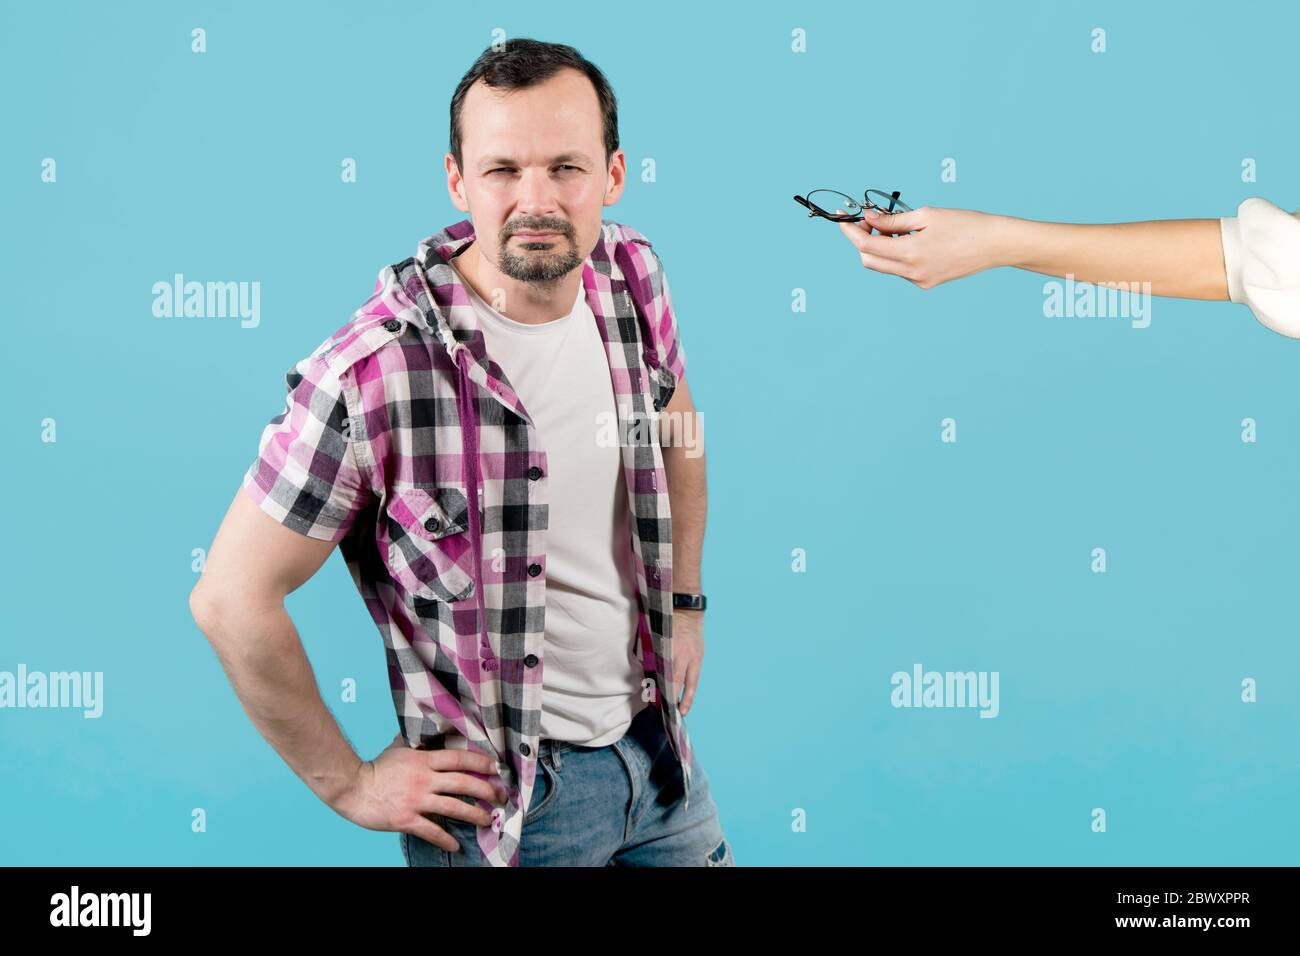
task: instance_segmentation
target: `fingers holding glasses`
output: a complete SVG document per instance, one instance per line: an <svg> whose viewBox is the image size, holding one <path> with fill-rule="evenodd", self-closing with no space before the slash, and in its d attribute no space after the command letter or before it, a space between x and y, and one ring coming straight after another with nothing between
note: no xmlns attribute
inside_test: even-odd
<svg viewBox="0 0 1300 956"><path fill-rule="evenodd" d="M904 247L908 245L906 238L898 239L892 236L872 234L866 222L860 223L838 222L841 231L856 248L864 267L885 274L907 277L905 274L911 265L905 258L908 251Z"/></svg>
<svg viewBox="0 0 1300 956"><path fill-rule="evenodd" d="M906 243L891 235L876 234L872 232L872 220L868 219L861 222L841 222L837 223L841 231L860 252L874 255L886 259L901 259Z"/></svg>
<svg viewBox="0 0 1300 956"><path fill-rule="evenodd" d="M866 212L866 218L859 224L865 229L888 235L900 235L925 228L924 218L920 210L915 210L891 214L872 209Z"/></svg>
<svg viewBox="0 0 1300 956"><path fill-rule="evenodd" d="M943 280L934 276L929 259L930 245L924 237L928 218L928 208L923 208L893 215L868 209L865 220L856 223L838 222L841 231L856 249L863 267L884 274L901 277L923 289L929 289Z"/></svg>

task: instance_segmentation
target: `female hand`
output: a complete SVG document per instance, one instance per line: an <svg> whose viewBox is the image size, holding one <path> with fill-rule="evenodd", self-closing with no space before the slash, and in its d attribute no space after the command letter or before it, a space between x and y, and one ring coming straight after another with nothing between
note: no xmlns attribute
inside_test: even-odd
<svg viewBox="0 0 1300 956"><path fill-rule="evenodd" d="M872 209L861 223L839 222L840 230L856 248L864 267L881 273L900 276L923 289L999 265L1012 264L1004 260L1003 244L1009 221L1003 217L969 210L929 207L921 207L909 212L886 214Z"/></svg>

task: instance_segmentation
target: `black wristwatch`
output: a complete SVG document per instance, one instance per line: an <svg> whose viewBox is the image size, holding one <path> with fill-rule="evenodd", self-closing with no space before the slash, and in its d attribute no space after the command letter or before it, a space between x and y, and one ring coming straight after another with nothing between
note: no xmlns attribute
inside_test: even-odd
<svg viewBox="0 0 1300 956"><path fill-rule="evenodd" d="M696 593L689 593L673 592L673 609L693 609L703 611L706 606L706 598L704 594Z"/></svg>

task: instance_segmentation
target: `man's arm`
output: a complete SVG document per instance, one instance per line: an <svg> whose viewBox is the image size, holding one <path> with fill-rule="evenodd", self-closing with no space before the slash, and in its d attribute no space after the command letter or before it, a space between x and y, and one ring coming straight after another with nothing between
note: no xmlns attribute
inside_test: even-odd
<svg viewBox="0 0 1300 956"><path fill-rule="evenodd" d="M452 852L460 852L458 841L424 814L436 813L485 826L493 823L490 813L459 798L456 794L473 795L503 805L508 797L497 777L495 762L487 755L465 749L420 751L409 748L400 734L374 761L363 761L351 747L322 698L301 641L282 601L321 567L337 543L293 532L259 509L242 489L228 510L209 551L204 570L189 599L194 618L216 652L240 700L257 729L309 788L341 816L369 829L407 832Z"/></svg>
<svg viewBox="0 0 1300 956"><path fill-rule="evenodd" d="M309 537L288 529L260 510L244 491L240 489L221 524L207 556L204 570L189 599L195 620L217 654L246 712L263 736L318 797L333 807L356 779L362 761L347 742L322 697L296 629L285 608L283 599L315 574L336 546L335 542Z"/></svg>
<svg viewBox="0 0 1300 956"><path fill-rule="evenodd" d="M701 572L702 550L707 510L706 467L702 431L702 416L697 413L684 376L679 382L663 412L666 416L661 432L662 453L668 480L672 523L673 589L682 592L702 592Z"/></svg>
<svg viewBox="0 0 1300 956"><path fill-rule="evenodd" d="M663 411L660 436L664 465L668 480L672 528L673 591L702 592L702 549L707 513L707 484L701 415L695 407L684 375ZM682 609L674 611L673 638L674 684L685 684L680 713L685 716L694 700L703 654L702 611Z"/></svg>

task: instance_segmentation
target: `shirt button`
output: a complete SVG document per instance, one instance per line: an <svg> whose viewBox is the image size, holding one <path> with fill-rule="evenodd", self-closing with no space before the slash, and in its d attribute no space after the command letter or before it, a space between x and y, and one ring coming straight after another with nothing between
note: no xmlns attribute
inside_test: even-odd
<svg viewBox="0 0 1300 956"><path fill-rule="evenodd" d="M531 754L531 750L530 746L526 743L521 743L519 747L520 752L525 756L529 756Z"/></svg>
<svg viewBox="0 0 1300 956"><path fill-rule="evenodd" d="M435 517L430 517L424 524L425 531L436 532L440 526L439 520Z"/></svg>
<svg viewBox="0 0 1300 956"><path fill-rule="evenodd" d="M539 479L542 475L542 471L538 466L533 466L529 468L527 475L529 479L535 481Z"/></svg>
<svg viewBox="0 0 1300 956"><path fill-rule="evenodd" d="M534 667L538 662L537 656L533 654L529 654L524 658L524 662L527 667Z"/></svg>
<svg viewBox="0 0 1300 956"><path fill-rule="evenodd" d="M401 327L401 321L394 319L389 319L384 324L384 329L390 332L397 332Z"/></svg>
<svg viewBox="0 0 1300 956"><path fill-rule="evenodd" d="M542 569L540 564L534 563L528 567L528 574L533 577L537 576L541 573Z"/></svg>

